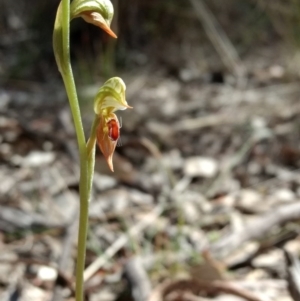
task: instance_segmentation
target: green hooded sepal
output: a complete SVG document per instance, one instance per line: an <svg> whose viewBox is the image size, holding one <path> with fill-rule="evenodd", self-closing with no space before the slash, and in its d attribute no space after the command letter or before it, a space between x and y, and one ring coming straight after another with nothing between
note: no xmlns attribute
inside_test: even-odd
<svg viewBox="0 0 300 301"><path fill-rule="evenodd" d="M85 21L101 28L105 31L110 35L115 38L117 37L114 32L110 29L110 25L114 14L113 6L110 0L73 0L70 7L70 16L71 20L78 17L82 17Z"/></svg>
<svg viewBox="0 0 300 301"><path fill-rule="evenodd" d="M122 79L118 77L113 77L105 82L103 86L99 89L94 100L94 110L97 115L100 114L103 110L107 110L111 113L120 110L124 110L131 107L127 104L125 97L126 86Z"/></svg>

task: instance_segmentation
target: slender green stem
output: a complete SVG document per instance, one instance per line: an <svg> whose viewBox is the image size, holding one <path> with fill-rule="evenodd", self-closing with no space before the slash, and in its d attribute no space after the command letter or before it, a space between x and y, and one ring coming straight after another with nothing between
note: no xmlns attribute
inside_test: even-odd
<svg viewBox="0 0 300 301"><path fill-rule="evenodd" d="M85 137L82 122L79 104L77 96L76 88L72 70L70 59L70 37L69 39L70 33L70 4L69 0L62 0L62 20L63 42L62 40L63 48L63 53L65 70L62 74L69 101L74 123L77 137L80 154L86 152Z"/></svg>
<svg viewBox="0 0 300 301"><path fill-rule="evenodd" d="M79 184L80 202L80 208L77 257L76 270L76 301L83 301L84 297L84 281L83 274L85 265L86 245L88 222L89 200L91 192L94 169L95 157L95 149L97 134L97 129L100 119L96 116L92 126L90 138L87 143L85 138L80 110L74 78L71 65L70 52L70 0L63 0L59 6L54 27L53 42L54 50L57 63L62 76L67 93L76 133L80 158L80 180ZM119 78L115 79L121 88L121 92L116 93L115 89L109 90L110 87L106 88L110 91L110 96L115 98L118 102L123 103L123 98L126 105L124 93L125 87L122 81ZM112 11L109 13L112 15Z"/></svg>
<svg viewBox="0 0 300 301"><path fill-rule="evenodd" d="M85 264L86 243L88 224L88 216L89 198L91 189L93 161L94 160L93 156L88 156L87 153L86 141L84 133L77 94L70 59L70 0L62 0L62 24L63 40L62 38L63 48L64 70L62 74L70 105L71 110L75 127L80 157L80 181L79 185L80 199L80 215L79 220L78 243L76 274L76 301L83 301L84 296L83 285L84 284L83 275Z"/></svg>
<svg viewBox="0 0 300 301"><path fill-rule="evenodd" d="M92 125L90 137L88 141L86 146L87 152L87 170L89 187L88 188L88 195L90 195L92 186L92 182L94 173L95 157L95 153L96 137L97 134L96 133L98 125L100 120L98 115L95 115L95 117Z"/></svg>
<svg viewBox="0 0 300 301"><path fill-rule="evenodd" d="M87 155L90 156L93 154L93 150L95 146L96 142L96 137L97 133L96 133L98 125L99 125L100 117L97 115L96 114L91 128L91 132L90 137L87 143Z"/></svg>
<svg viewBox="0 0 300 301"><path fill-rule="evenodd" d="M88 211L89 207L88 196L84 201L81 197L80 204L80 212L79 221L78 240L77 258L76 271L76 289L75 293L76 297L76 301L84 301L84 282L83 275L85 266L86 244L88 225ZM88 193L89 189L88 181L87 176L85 182L86 187L85 192ZM80 184L83 182L80 180Z"/></svg>

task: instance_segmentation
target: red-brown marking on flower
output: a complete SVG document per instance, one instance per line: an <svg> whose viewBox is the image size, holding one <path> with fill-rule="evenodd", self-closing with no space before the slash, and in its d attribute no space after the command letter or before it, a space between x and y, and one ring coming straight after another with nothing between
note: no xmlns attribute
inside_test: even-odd
<svg viewBox="0 0 300 301"><path fill-rule="evenodd" d="M113 170L113 165L112 160L114 151L120 134L119 129L119 122L116 115L112 113L109 117L106 117L102 116L102 117L97 128L97 142L108 164L112 172Z"/></svg>
<svg viewBox="0 0 300 301"><path fill-rule="evenodd" d="M118 120L114 119L112 119L107 122L108 130L109 130L108 133L109 138L113 141L117 141L119 139L120 135L120 126Z"/></svg>

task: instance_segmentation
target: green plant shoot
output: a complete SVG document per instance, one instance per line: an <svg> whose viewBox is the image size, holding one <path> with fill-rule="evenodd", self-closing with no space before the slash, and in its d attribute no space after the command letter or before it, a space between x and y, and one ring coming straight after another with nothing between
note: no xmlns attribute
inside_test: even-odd
<svg viewBox="0 0 300 301"><path fill-rule="evenodd" d="M80 199L80 209L76 271L76 301L83 301L84 296L83 285L83 275L85 264L86 242L88 223L88 214L89 202L94 170L95 154L95 146L97 142L111 170L113 171L113 165L112 161L113 155L120 133L120 125L117 116L113 113L118 110L123 110L127 108L132 108L126 103L125 94L126 87L122 79L116 77L112 78L105 82L96 95L94 101L94 108L95 116L89 139L86 141L85 135L83 130L81 114L70 59L70 21L75 18L81 17L87 22L96 25L116 39L116 36L110 27L113 16L113 6L109 0L73 0L70 5L70 0L62 0L58 7L54 26L53 39L53 45L54 53L58 68L62 76L67 94L72 115L75 129L80 157L80 179L79 183Z"/></svg>

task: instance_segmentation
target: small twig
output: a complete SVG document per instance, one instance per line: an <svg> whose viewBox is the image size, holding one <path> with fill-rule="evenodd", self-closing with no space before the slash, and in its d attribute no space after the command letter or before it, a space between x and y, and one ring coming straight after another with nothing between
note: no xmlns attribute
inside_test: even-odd
<svg viewBox="0 0 300 301"><path fill-rule="evenodd" d="M288 288L291 296L293 297L294 301L300 300L300 263L299 259L295 255L291 253L286 250L284 250L285 260L286 258L287 272L287 276Z"/></svg>
<svg viewBox="0 0 300 301"><path fill-rule="evenodd" d="M245 69L237 52L233 45L210 10L208 8L202 0L190 0L193 7L197 16L202 23L206 33L214 46L225 66L229 68L237 77L243 77Z"/></svg>
<svg viewBox="0 0 300 301"><path fill-rule="evenodd" d="M235 113L237 112L232 112L232 114L225 113L213 114L196 118L184 119L180 121L179 121L173 125L173 129L175 132L179 131L184 131L197 130L209 127L211 127L223 125L231 125L240 124L246 121L249 115L248 111L244 113L244 112L237 114Z"/></svg>
<svg viewBox="0 0 300 301"><path fill-rule="evenodd" d="M174 291L190 291L196 294L201 290L205 290L206 292L213 293L219 293L221 292L230 294L241 297L249 301L262 301L262 299L258 297L254 294L229 282L225 281L221 281L217 280L209 282L202 281L195 279L189 279L185 280L179 280L172 282L168 282L159 286L155 290L150 297L148 301L160 301L164 300L164 297Z"/></svg>

